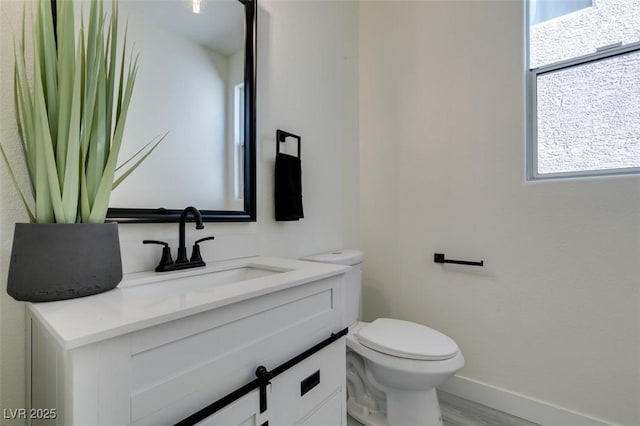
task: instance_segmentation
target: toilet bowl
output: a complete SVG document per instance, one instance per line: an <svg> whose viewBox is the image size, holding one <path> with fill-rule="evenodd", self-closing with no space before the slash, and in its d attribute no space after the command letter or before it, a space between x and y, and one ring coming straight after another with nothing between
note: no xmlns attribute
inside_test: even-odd
<svg viewBox="0 0 640 426"><path fill-rule="evenodd" d="M302 260L351 265L353 270L347 272L345 282L345 316L349 331L346 339L347 353L347 410L349 415L366 426L442 426L442 418L435 389L456 373L464 364L463 355L454 341L442 333L420 324L396 319L380 318L368 323L357 321L360 316L361 264L363 260L363 252L355 250L343 250L307 257Z"/></svg>
<svg viewBox="0 0 640 426"><path fill-rule="evenodd" d="M370 323L359 322L352 325L347 336L348 372L355 371L355 375L363 382L363 394L370 394L374 404L360 402L362 398L356 390L348 389L348 412L355 419L368 426L422 426L441 425L442 421L435 388L442 384L464 365L463 355L452 340L440 333L441 337L447 338L454 347L452 352L445 351L429 350L429 342L423 339L424 348L422 359L409 358L410 354L401 355L396 352L395 347L389 344L392 354L385 353L385 348L370 348L363 336L373 327L378 327L381 321L388 321L387 327L391 333L394 328L401 335L405 326L420 326L417 324L398 320L378 319ZM364 369L359 369L350 358L355 356L363 360ZM439 333L425 326L426 335ZM391 335L398 341L398 335Z"/></svg>

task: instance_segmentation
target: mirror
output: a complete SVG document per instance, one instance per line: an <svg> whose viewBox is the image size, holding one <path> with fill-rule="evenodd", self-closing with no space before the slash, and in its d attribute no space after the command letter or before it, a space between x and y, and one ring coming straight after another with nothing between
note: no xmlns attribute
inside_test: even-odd
<svg viewBox="0 0 640 426"><path fill-rule="evenodd" d="M255 60L256 0L119 0L119 16L123 26L127 24L128 49L139 54L139 68L126 126L120 162L128 158L154 138L167 133L166 137L154 152L112 193L107 220L121 222L176 222L185 206L193 205L200 210L204 221L256 221L255 167L255 127L256 119L255 96Z"/></svg>

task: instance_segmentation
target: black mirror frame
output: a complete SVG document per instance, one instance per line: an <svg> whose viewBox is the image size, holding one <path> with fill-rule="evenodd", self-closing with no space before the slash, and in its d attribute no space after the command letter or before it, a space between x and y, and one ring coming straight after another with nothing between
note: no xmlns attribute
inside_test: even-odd
<svg viewBox="0 0 640 426"><path fill-rule="evenodd" d="M243 210L200 210L204 222L256 222L256 210L256 98L256 43L257 21L257 0L238 0L245 7L245 68L244 73L245 95L245 124L244 193L244 205ZM130 208L109 208L106 221L124 223L151 223L178 222L183 209L168 209L164 208L152 209Z"/></svg>

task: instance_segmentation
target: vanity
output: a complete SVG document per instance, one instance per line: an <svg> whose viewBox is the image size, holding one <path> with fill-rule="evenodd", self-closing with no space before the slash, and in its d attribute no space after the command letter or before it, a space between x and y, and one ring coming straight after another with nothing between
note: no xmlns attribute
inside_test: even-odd
<svg viewBox="0 0 640 426"><path fill-rule="evenodd" d="M32 418L31 424L71 425L174 425L200 411L199 423L189 419L182 424L279 426L292 425L346 425L345 348L343 308L345 273L350 267L267 257L254 257L208 264L205 268L165 273L144 272L127 275L117 289L94 296L49 303L28 304L29 382L30 408L46 418ZM255 376L259 366L274 374L261 381Z"/></svg>

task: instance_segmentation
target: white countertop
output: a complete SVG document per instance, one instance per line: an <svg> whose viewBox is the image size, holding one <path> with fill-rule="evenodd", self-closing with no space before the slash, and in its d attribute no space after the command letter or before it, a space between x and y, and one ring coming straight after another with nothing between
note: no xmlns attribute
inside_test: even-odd
<svg viewBox="0 0 640 426"><path fill-rule="evenodd" d="M165 273L147 272L127 274L116 289L93 296L55 302L37 303L28 303L28 308L32 315L40 321L62 348L68 350L132 332L273 292L293 287L346 272L350 267L346 266L267 257L252 257L212 263L205 267ZM206 281L206 274L239 268L246 266L271 270L277 273L243 281L204 287L200 285L185 291L179 285L190 280Z"/></svg>

